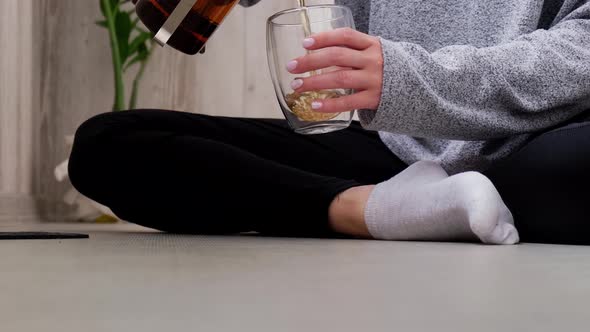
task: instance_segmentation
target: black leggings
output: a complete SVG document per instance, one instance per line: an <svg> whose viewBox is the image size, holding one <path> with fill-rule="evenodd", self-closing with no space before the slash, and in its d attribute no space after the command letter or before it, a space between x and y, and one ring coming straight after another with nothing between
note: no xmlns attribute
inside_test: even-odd
<svg viewBox="0 0 590 332"><path fill-rule="evenodd" d="M87 121L78 129L70 160L69 170L72 183L81 193L109 207L121 218L145 226L173 233L216 234L254 231L271 235L323 237L335 236L328 227L328 206L338 194L351 187L378 183L394 176L408 166L387 149L376 133L363 130L356 122L349 129L325 135L305 136L295 134L283 120L216 117L171 111L148 110L101 114ZM486 173L496 185L514 215L523 240L531 242L590 244L590 228L587 190L590 166L590 126L578 125L541 135L510 159Z"/></svg>

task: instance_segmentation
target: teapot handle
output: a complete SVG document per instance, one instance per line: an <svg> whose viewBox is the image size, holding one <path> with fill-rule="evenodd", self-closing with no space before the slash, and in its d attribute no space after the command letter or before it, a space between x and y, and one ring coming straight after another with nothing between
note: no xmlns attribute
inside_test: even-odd
<svg viewBox="0 0 590 332"><path fill-rule="evenodd" d="M166 45L171 37L181 24L190 11L197 2L199 0L181 0L157 33L154 38L157 43L161 46Z"/></svg>

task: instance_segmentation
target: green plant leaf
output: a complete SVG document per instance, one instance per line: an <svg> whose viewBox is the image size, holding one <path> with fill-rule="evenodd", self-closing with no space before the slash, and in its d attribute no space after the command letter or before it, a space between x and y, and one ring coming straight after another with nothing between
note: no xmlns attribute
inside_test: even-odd
<svg viewBox="0 0 590 332"><path fill-rule="evenodd" d="M136 55L134 58L132 58L124 68L124 71L127 71L129 68L138 63L141 61L139 56Z"/></svg>
<svg viewBox="0 0 590 332"><path fill-rule="evenodd" d="M103 20L99 21L95 21L95 24L99 26L104 28L108 28L108 24L106 20Z"/></svg>
<svg viewBox="0 0 590 332"><path fill-rule="evenodd" d="M133 39L129 45L129 55L132 55L136 53L141 45L146 43L146 42L152 38L152 37L151 33L144 32L139 34Z"/></svg>
<svg viewBox="0 0 590 332"><path fill-rule="evenodd" d="M132 27L135 28L136 28L140 20L139 17L134 17L133 21L132 22Z"/></svg>
<svg viewBox="0 0 590 332"><path fill-rule="evenodd" d="M104 17L108 17L108 14L109 12L115 14L118 10L119 4L119 0L112 0L108 1L108 5L110 5L110 7L108 9L104 7L105 3L103 1L99 0L100 6L101 11Z"/></svg>
<svg viewBox="0 0 590 332"><path fill-rule="evenodd" d="M115 0L111 0L111 6L113 14L114 15L115 15L120 11L120 7L123 3L123 1Z"/></svg>
<svg viewBox="0 0 590 332"><path fill-rule="evenodd" d="M136 55L125 65L124 70L126 70L135 64L145 61L149 58L150 54L153 51L146 45L145 41L144 43L140 44L137 49Z"/></svg>
<svg viewBox="0 0 590 332"><path fill-rule="evenodd" d="M146 44L145 42L138 46L137 53L141 60L139 61L143 61L147 59L150 53L150 49Z"/></svg>
<svg viewBox="0 0 590 332"><path fill-rule="evenodd" d="M120 50L121 63L124 63L130 55L129 50L129 41L132 30L131 18L128 13L123 12L119 12L116 17L115 24L117 39Z"/></svg>
<svg viewBox="0 0 590 332"><path fill-rule="evenodd" d="M104 2L102 0L98 0L99 2L100 9L103 16L103 17L107 17L107 10L104 6Z"/></svg>

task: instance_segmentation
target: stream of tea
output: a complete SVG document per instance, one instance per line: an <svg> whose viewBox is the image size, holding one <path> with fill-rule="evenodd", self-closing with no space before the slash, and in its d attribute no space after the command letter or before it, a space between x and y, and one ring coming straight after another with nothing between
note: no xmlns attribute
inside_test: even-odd
<svg viewBox="0 0 590 332"><path fill-rule="evenodd" d="M301 19L301 24L303 28L305 37L306 38L310 37L312 34L311 29L311 25L309 15L306 4L306 0L297 0L299 8L304 9L300 11ZM310 72L310 76L313 76L317 74L315 70ZM307 55L311 53L311 51L307 51Z"/></svg>
<svg viewBox="0 0 590 332"><path fill-rule="evenodd" d="M305 37L307 37L311 36L311 28L308 11L307 12L306 0L297 0L298 2L299 8L302 8L301 15L302 25L305 33Z"/></svg>
<svg viewBox="0 0 590 332"><path fill-rule="evenodd" d="M286 101L292 112L301 120L313 122L330 120L338 116L340 114L315 112L310 105L315 100L319 100L339 97L343 95L337 91L329 90L322 90L320 91L312 91L300 93L295 92L286 96ZM299 8L303 9L300 11L301 19L301 23L306 38L312 35L310 18L306 4L306 0L297 0ZM319 72L315 70L308 73L311 77L319 74ZM311 51L307 51L307 55L311 53Z"/></svg>

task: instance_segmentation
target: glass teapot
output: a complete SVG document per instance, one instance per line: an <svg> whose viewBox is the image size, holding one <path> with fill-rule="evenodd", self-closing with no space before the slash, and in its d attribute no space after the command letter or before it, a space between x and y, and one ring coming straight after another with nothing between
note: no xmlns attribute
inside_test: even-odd
<svg viewBox="0 0 590 332"><path fill-rule="evenodd" d="M203 51L206 43L239 0L132 0L136 7L136 11L139 18L151 32L155 34L155 39L161 46L168 45L184 53L193 55Z"/></svg>

